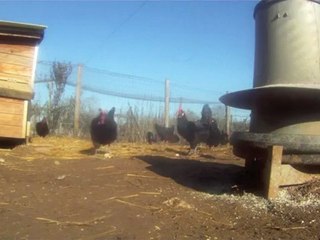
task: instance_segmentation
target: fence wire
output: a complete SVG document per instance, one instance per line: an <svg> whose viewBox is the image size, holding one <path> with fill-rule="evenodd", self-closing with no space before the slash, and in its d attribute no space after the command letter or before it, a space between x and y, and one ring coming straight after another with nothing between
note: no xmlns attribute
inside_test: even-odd
<svg viewBox="0 0 320 240"><path fill-rule="evenodd" d="M160 124L164 124L164 111L165 79L157 79L129 74L119 73L107 70L88 67L84 65L82 68L81 81L81 107L80 134L84 135L88 135L90 121L98 112L99 108L107 110L112 107L116 107L116 119L120 128L125 126L130 129L120 130L120 137L128 136L126 140L134 141L141 140L147 131L153 131L153 124L156 122ZM225 93L204 88L197 86L190 86L175 82L174 79L170 79L170 109L169 113L171 126L176 124L176 113L180 105L187 113L191 121L199 118L203 104L208 103L212 108L214 117L218 120L219 127L225 130L226 123L225 110L225 106L219 101L219 97ZM76 88L78 77L78 64L73 64L73 70L67 81L61 105L66 109L60 119L59 128L54 130L56 133L65 134L73 134L74 117L72 113L74 110L74 101ZM38 121L41 117L50 113L45 109L49 100L47 85L50 80L50 74L52 62L48 62L40 61L37 66L35 85L35 96L33 103L39 107L38 111L33 114L33 122ZM231 131L241 123L241 128L247 128L249 121L249 113L232 109L231 115L232 123L237 121L237 126L231 125ZM234 117L232 112L235 111Z"/></svg>

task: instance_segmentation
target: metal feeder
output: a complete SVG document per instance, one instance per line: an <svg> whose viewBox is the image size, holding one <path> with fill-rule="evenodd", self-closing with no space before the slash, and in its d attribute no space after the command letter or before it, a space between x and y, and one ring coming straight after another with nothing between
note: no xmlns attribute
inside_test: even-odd
<svg viewBox="0 0 320 240"><path fill-rule="evenodd" d="M263 177L267 192L267 197L272 198L277 196L279 186L291 184L299 184L318 176L320 163L320 0L261 0L254 9L254 16L256 27L255 60L254 71L253 88L224 95L219 99L225 104L233 107L251 110L250 132L235 132L231 137L231 141L235 154L246 159L246 166L248 170L256 172Z"/></svg>

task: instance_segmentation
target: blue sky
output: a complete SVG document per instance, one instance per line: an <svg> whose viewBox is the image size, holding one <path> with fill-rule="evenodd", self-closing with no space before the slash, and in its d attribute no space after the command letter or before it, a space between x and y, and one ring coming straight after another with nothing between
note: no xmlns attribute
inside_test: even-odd
<svg viewBox="0 0 320 240"><path fill-rule="evenodd" d="M162 96L164 91L161 85L165 79L169 79L172 86L171 94L175 97L186 97L211 101L217 101L222 94L252 87L253 66L254 58L254 27L253 10L258 1L1 1L0 15L2 20L33 23L47 26L44 39L40 46L38 60L71 62L75 64L82 63L89 67L120 73L146 77L155 80L148 83L124 78L116 80L119 86L108 76L91 73L84 73L84 83L91 86L122 92ZM46 93L39 93L42 97Z"/></svg>

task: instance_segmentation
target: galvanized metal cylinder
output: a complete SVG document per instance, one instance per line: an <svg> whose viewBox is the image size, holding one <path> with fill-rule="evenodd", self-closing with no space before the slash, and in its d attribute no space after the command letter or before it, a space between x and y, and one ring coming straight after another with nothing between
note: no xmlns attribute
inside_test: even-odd
<svg viewBox="0 0 320 240"><path fill-rule="evenodd" d="M255 62L253 87L280 86L307 88L320 88L320 6L319 1L301 0L263 0L257 4L254 13L256 28Z"/></svg>
<svg viewBox="0 0 320 240"><path fill-rule="evenodd" d="M253 162L264 162L266 155L266 149L271 146L278 145L283 146L284 154L296 154L299 161L294 163L308 165L312 164L320 165L320 145L320 0L262 0L255 6L254 15L256 25L255 48L255 58L253 88L227 94L219 98L222 102L229 106L251 110L250 132L234 132L231 137L231 142L234 147L234 153L238 156L246 158L246 167L250 168ZM286 163L293 164L292 159Z"/></svg>
<svg viewBox="0 0 320 240"><path fill-rule="evenodd" d="M254 12L254 16L256 24L256 37L255 60L253 88L270 88L261 95L267 96L258 98L256 103L252 110L252 115L250 131L263 133L267 132L289 134L320 135L320 115L318 112L320 88L320 5L318 1L302 0L277 0L267 1L263 0L257 5Z"/></svg>

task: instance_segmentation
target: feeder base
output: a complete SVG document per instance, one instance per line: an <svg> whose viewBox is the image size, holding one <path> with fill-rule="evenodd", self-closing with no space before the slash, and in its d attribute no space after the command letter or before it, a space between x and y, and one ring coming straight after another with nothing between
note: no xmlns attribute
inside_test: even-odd
<svg viewBox="0 0 320 240"><path fill-rule="evenodd" d="M281 134L271 133L234 132L231 137L231 142L234 154L245 159L245 165L246 171L249 175L254 183L259 187L263 186L264 190L264 196L268 199L273 199L277 197L280 187L301 184L305 183L314 179L320 179L320 136L312 135Z"/></svg>
<svg viewBox="0 0 320 240"><path fill-rule="evenodd" d="M320 179L320 172L316 171L312 173L308 172L304 172L298 169L291 165L282 164L283 152L283 146L272 146L268 148L268 157L266 160L265 167L263 170L263 176L265 192L265 197L270 200L271 200L277 197L279 192L279 188L283 186L302 184L315 179Z"/></svg>

